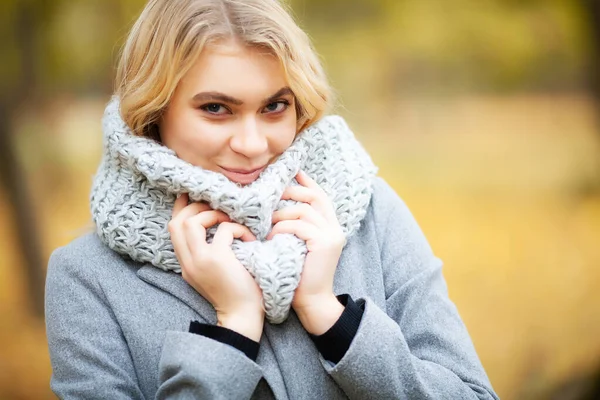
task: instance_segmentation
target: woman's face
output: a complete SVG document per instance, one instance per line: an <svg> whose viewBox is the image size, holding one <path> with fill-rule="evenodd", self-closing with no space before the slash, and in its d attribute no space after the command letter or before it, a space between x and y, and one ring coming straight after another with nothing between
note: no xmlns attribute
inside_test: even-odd
<svg viewBox="0 0 600 400"><path fill-rule="evenodd" d="M240 45L232 40L205 48L193 66L180 82L159 123L159 131L162 142L177 153L178 157L196 166L222 173L232 181L245 185L255 181L264 168L272 162L290 146L296 134L296 122L295 99L286 81L283 69L276 57L261 50Z"/></svg>

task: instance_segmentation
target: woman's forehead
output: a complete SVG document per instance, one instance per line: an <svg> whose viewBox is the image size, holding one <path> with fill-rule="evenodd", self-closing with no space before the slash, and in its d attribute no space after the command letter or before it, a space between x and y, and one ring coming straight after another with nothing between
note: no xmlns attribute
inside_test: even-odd
<svg viewBox="0 0 600 400"><path fill-rule="evenodd" d="M182 90L193 97L202 92L219 92L240 100L245 103L257 102L268 98L283 88L288 86L284 69L277 57L263 49L241 45L235 42L226 42L205 47L191 68L181 81Z"/></svg>

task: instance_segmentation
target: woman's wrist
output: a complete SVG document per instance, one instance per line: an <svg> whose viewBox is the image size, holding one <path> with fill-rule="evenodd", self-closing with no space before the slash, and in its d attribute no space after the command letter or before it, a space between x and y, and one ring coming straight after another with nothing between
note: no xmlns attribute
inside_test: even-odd
<svg viewBox="0 0 600 400"><path fill-rule="evenodd" d="M312 298L309 302L294 307L294 310L305 330L312 335L321 335L329 330L339 319L345 308L338 300L332 292L331 294Z"/></svg>
<svg viewBox="0 0 600 400"><path fill-rule="evenodd" d="M261 339L264 323L264 312L244 312L240 311L238 312L222 314L217 313L217 325L224 327L247 337L256 342L260 342L260 337Z"/></svg>

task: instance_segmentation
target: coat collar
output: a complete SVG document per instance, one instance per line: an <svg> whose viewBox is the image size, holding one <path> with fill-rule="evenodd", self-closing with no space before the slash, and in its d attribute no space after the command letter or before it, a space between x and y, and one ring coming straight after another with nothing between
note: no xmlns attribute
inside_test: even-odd
<svg viewBox="0 0 600 400"><path fill-rule="evenodd" d="M206 322L212 324L216 324L217 320L216 316L216 312L213 306L185 281L181 275L170 271L164 271L148 263L138 269L137 275L140 279L149 284L174 296L183 302L195 311Z"/></svg>

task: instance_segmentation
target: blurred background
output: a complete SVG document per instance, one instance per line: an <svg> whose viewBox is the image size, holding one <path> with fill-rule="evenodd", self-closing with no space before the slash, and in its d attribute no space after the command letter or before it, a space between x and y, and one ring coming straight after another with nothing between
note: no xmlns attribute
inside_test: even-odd
<svg viewBox="0 0 600 400"><path fill-rule="evenodd" d="M290 2L297 19L313 39L340 99L336 112L343 115L379 165L381 173L408 204L437 255L443 260L451 298L455 301L495 389L502 399L600 399L600 106L600 0L294 0ZM118 50L145 1L136 0L0 0L0 399L53 399L49 389L50 367L43 321L43 288L47 260L52 250L91 229L87 195L101 155L101 115L110 95Z"/></svg>

